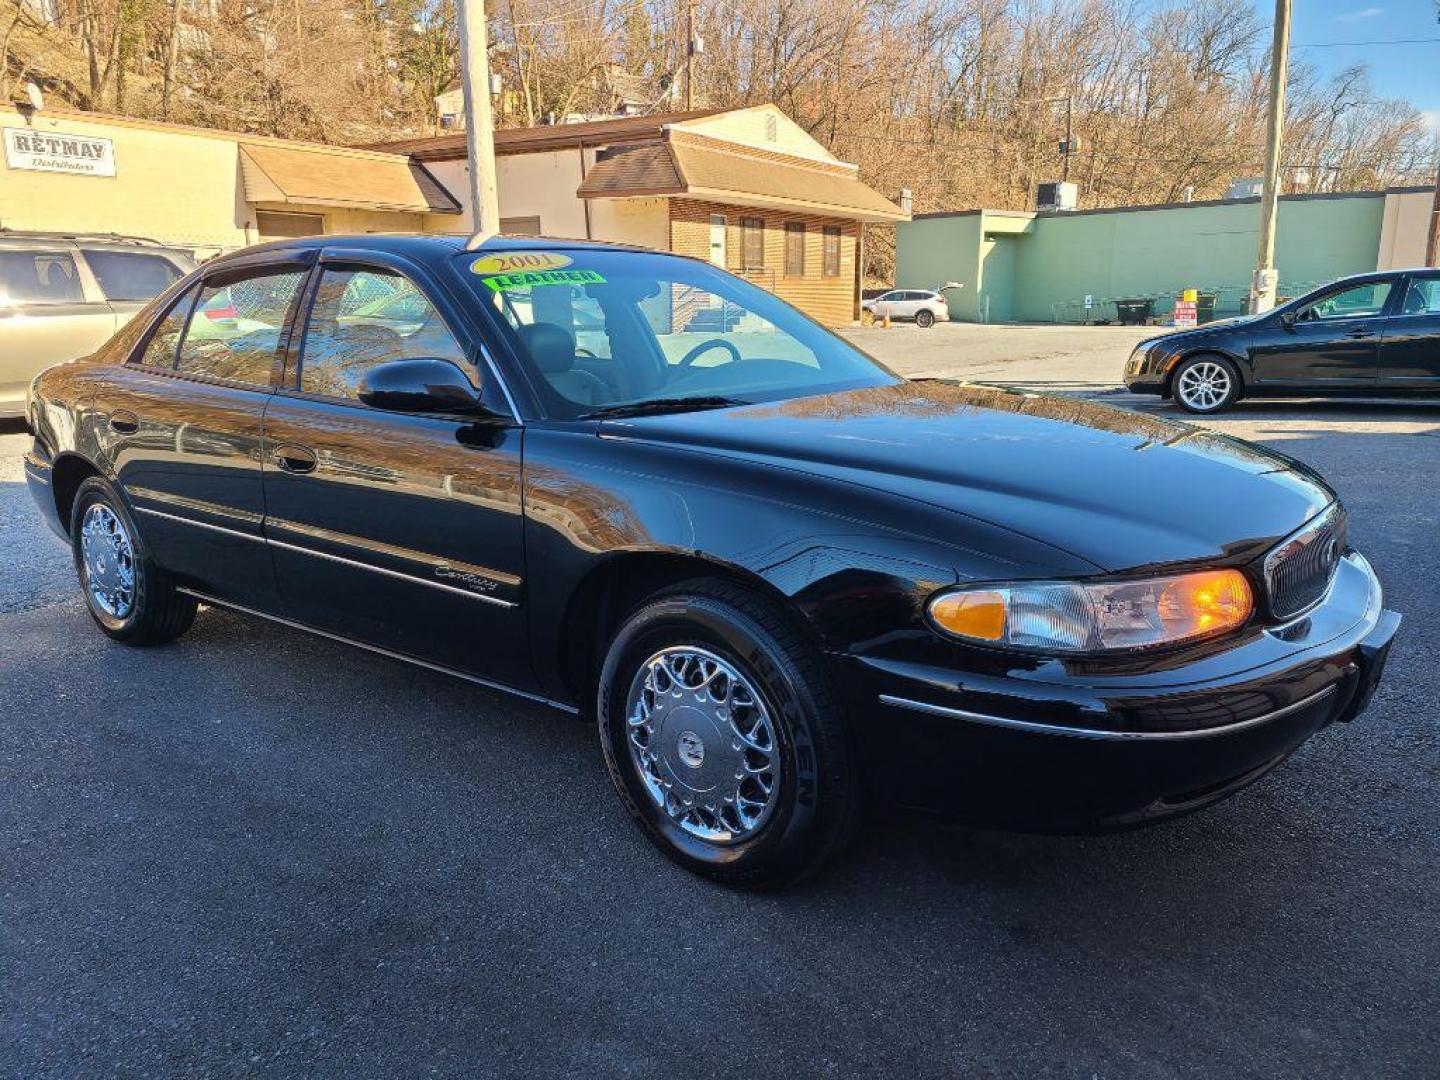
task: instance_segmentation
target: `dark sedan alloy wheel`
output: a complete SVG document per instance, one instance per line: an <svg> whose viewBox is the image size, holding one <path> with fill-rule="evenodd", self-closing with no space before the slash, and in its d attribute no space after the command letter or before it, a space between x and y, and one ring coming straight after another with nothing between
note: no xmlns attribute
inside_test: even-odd
<svg viewBox="0 0 1440 1080"><path fill-rule="evenodd" d="M1218 413L1233 402L1238 395L1239 387L1238 376L1230 362L1218 356L1197 356L1183 362L1174 374L1173 392L1176 402L1187 411L1198 414Z"/></svg>

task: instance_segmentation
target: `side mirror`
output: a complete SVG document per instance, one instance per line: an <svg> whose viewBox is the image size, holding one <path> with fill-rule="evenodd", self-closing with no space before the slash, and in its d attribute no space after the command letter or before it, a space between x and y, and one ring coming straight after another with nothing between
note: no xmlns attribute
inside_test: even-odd
<svg viewBox="0 0 1440 1080"><path fill-rule="evenodd" d="M484 410L480 393L457 365L447 360L432 358L391 360L376 366L363 375L358 388L358 397L364 403L374 408L400 412L432 412L471 415Z"/></svg>
<svg viewBox="0 0 1440 1080"><path fill-rule="evenodd" d="M1296 314L1292 311L1284 311L1279 316L1279 320L1282 327L1287 330L1293 330L1297 320Z"/></svg>

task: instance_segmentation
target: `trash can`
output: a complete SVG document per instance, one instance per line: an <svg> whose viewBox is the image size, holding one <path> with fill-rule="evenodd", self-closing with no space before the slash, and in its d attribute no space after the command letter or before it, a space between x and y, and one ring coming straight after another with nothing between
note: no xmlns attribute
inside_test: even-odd
<svg viewBox="0 0 1440 1080"><path fill-rule="evenodd" d="M1199 293L1197 299L1197 307L1196 312L1198 325L1202 325L1215 320L1218 297L1216 293Z"/></svg>
<svg viewBox="0 0 1440 1080"><path fill-rule="evenodd" d="M1135 299L1123 299L1115 301L1118 319L1122 325L1145 325L1153 313L1153 298L1137 298Z"/></svg>

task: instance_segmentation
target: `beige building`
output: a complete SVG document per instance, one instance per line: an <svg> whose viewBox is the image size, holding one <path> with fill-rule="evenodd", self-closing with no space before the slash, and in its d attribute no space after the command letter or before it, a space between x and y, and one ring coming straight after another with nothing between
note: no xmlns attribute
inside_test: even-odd
<svg viewBox="0 0 1440 1080"><path fill-rule="evenodd" d="M497 131L496 148L502 232L627 243L703 257L772 291L833 326L857 318L860 224L906 219L901 209L859 181L855 166L839 161L772 104L750 108L655 115ZM59 109L28 113L0 104L5 154L0 171L0 230L117 234L143 237L194 251L200 258L268 239L333 233L416 232L467 234L471 231L463 133L351 149Z"/></svg>
<svg viewBox="0 0 1440 1080"><path fill-rule="evenodd" d="M403 155L284 140L59 109L27 113L0 104L5 156L0 164L0 230L133 234L195 251L202 257L269 239L298 235L390 231L453 231L459 229L460 205L424 167Z"/></svg>
<svg viewBox="0 0 1440 1080"><path fill-rule="evenodd" d="M777 293L818 320L834 326L857 318L860 224L907 220L902 209L859 181L856 166L839 161L775 105L639 116L495 132L501 232L627 243L706 258ZM469 199L465 136L460 133L381 144L374 148L411 155L464 203ZM472 227L467 205L460 227Z"/></svg>

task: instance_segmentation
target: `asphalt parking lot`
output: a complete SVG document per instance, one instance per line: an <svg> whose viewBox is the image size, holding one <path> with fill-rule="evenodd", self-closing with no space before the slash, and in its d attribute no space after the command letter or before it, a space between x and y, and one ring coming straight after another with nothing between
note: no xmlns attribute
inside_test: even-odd
<svg viewBox="0 0 1440 1080"><path fill-rule="evenodd" d="M1358 724L1323 731L1272 777L1208 812L1147 831L1096 838L1025 837L895 818L870 824L852 855L814 883L780 895L745 895L702 883L665 862L631 825L607 784L593 732L571 718L262 622L210 609L178 644L148 651L113 646L93 628L74 589L67 551L39 525L20 478L18 428L0 434L0 1075L23 1077L94 1075L603 1076L1435 1077L1440 1071L1440 642L1433 619L1440 610L1440 407L1279 403L1243 406L1210 426L1279 448L1321 469L1351 507L1353 542L1370 556L1406 621L1375 704ZM1088 359L1007 369L1004 353L971 362L955 332L925 339L943 364L1001 367L996 381L1036 381L1062 367L1068 388L1159 413L1166 407L1107 393L1107 365L1130 346L1119 337Z"/></svg>

